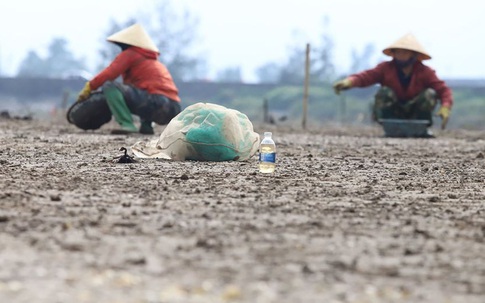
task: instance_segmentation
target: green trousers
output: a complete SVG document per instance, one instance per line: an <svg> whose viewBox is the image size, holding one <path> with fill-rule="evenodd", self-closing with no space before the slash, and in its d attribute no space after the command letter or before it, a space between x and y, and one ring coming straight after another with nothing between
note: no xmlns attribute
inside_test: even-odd
<svg viewBox="0 0 485 303"><path fill-rule="evenodd" d="M393 90L388 87L382 86L375 95L375 101L373 107L373 116L374 120L378 121L381 119L405 119L428 120L430 127L432 124L432 113L437 103L437 96L435 91L429 88L425 90L411 100L403 101L398 100Z"/></svg>
<svg viewBox="0 0 485 303"><path fill-rule="evenodd" d="M122 93L116 86L112 85L113 86L103 86L103 93L107 101L108 106L116 121L121 126L122 130L130 132L137 132L138 130L134 124L131 112L128 107L125 101Z"/></svg>
<svg viewBox="0 0 485 303"><path fill-rule="evenodd" d="M155 134L151 123L156 123L160 125L165 125L169 123L173 117L180 113L181 109L180 102L168 99L166 96L158 94L150 94L145 90L137 88L133 86L111 81L107 81L102 87L103 94L107 101L110 110L115 119L121 126L123 132L136 132L137 130L133 123L132 115L139 116L141 123L139 132L143 134Z"/></svg>

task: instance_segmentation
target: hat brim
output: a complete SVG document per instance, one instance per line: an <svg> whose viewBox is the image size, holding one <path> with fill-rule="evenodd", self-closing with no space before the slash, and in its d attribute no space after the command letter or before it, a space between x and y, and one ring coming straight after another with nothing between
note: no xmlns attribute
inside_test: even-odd
<svg viewBox="0 0 485 303"><path fill-rule="evenodd" d="M157 47L148 34L143 28L140 24L135 24L116 33L115 33L107 38L107 41L114 43L120 43L138 47L158 53L160 52Z"/></svg>
<svg viewBox="0 0 485 303"><path fill-rule="evenodd" d="M425 54L413 49L398 47L400 48L395 47L393 48L387 48L383 50L383 53L388 56L393 56L393 50L396 49L403 49L412 51L417 53L418 54L417 59L418 60L422 61L432 59L430 58L432 57L427 54Z"/></svg>

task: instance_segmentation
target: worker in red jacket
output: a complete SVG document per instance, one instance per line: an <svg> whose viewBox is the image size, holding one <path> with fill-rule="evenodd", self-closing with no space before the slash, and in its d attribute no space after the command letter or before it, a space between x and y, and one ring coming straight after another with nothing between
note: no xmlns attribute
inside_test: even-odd
<svg viewBox="0 0 485 303"><path fill-rule="evenodd" d="M110 36L107 40L119 46L122 52L114 59L112 63L91 80L87 82L78 97L78 103L88 99L92 92L100 88L107 102L109 109L122 129L111 131L118 134L139 132L145 134L154 134L152 122L162 125L168 124L172 118L181 112L180 100L177 88L167 68L158 60L159 50L139 23L133 25ZM139 116L142 124L139 129L133 123L132 114ZM120 75L123 79L122 83L115 81Z"/></svg>
<svg viewBox="0 0 485 303"><path fill-rule="evenodd" d="M431 127L432 123L432 113L439 100L441 104L437 115L442 118L442 129L446 128L453 102L452 92L445 82L439 79L434 70L422 63L423 60L431 59L431 57L412 34L407 34L383 50L384 54L392 57L394 59L379 64L374 68L355 74L335 83L333 87L337 95L343 90L355 87L365 87L376 84L382 85L375 96L375 102L373 108L373 117L377 122L381 119L409 119L428 120Z"/></svg>

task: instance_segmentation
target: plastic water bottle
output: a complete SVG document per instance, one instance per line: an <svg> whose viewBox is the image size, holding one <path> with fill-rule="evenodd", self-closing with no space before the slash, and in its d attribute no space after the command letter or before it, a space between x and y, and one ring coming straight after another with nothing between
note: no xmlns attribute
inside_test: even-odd
<svg viewBox="0 0 485 303"><path fill-rule="evenodd" d="M272 138L272 132L265 132L264 137L260 144L259 165L259 169L261 173L272 173L275 171L276 155L276 150L275 143Z"/></svg>

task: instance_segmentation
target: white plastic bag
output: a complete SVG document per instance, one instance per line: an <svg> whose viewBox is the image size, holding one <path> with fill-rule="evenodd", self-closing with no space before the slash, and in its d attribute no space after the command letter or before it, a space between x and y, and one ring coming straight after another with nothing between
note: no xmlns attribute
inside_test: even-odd
<svg viewBox="0 0 485 303"><path fill-rule="evenodd" d="M253 126L247 116L236 110L230 109L223 106L209 103L196 103L183 110L180 114L173 118L162 133L159 139L148 142L138 142L132 146L132 150L136 157L143 158L159 158L177 160L222 161L243 161L249 159L257 152L259 145L259 135L253 131Z"/></svg>

